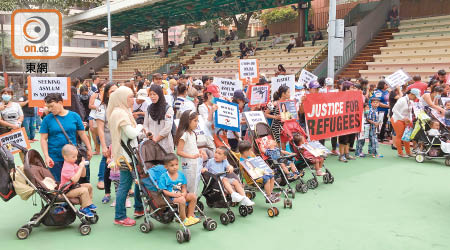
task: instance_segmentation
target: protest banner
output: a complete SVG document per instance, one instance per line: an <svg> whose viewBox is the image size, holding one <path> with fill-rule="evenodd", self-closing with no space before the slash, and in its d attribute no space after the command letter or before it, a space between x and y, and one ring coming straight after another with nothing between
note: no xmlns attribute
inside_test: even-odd
<svg viewBox="0 0 450 250"><path fill-rule="evenodd" d="M257 123L266 123L267 125L267 121L262 111L247 111L249 112L244 112L244 116L250 129L250 130L254 130Z"/></svg>
<svg viewBox="0 0 450 250"><path fill-rule="evenodd" d="M234 91L243 89L242 82L243 81L238 80L234 80L216 77L214 77L213 84L217 85L219 87L219 91L220 93L223 98L232 98L234 94Z"/></svg>
<svg viewBox="0 0 450 250"><path fill-rule="evenodd" d="M218 108L215 112L215 120L214 120L216 129L217 128L221 128L227 130L238 132L240 132L239 108L238 104L226 101L221 99L217 99L216 104Z"/></svg>
<svg viewBox="0 0 450 250"><path fill-rule="evenodd" d="M3 146L13 142L27 149L30 149L31 147L26 133L25 128L22 127L22 128L10 131L10 132L0 135L0 140ZM20 150L14 147L11 147L10 152L13 154L20 152Z"/></svg>
<svg viewBox="0 0 450 250"><path fill-rule="evenodd" d="M298 119L298 115L297 111L296 102L293 100L289 100L287 101L281 102L281 101L278 103L280 112L281 120L283 121L296 120Z"/></svg>
<svg viewBox="0 0 450 250"><path fill-rule="evenodd" d="M251 178L255 180L265 175L269 175L273 174L273 171L262 158L260 156L252 158L242 161L244 167Z"/></svg>
<svg viewBox="0 0 450 250"><path fill-rule="evenodd" d="M270 101L269 90L269 85L251 85L249 88L249 101L248 106L250 107L259 106L257 105L265 106Z"/></svg>
<svg viewBox="0 0 450 250"><path fill-rule="evenodd" d="M243 83L247 84L254 83L258 83L259 81L259 63L257 59L240 59L239 62L239 79L243 81Z"/></svg>
<svg viewBox="0 0 450 250"><path fill-rule="evenodd" d="M318 157L326 155L331 154L331 151L320 143L319 141L311 141L301 145L302 149L303 148L313 155L313 156Z"/></svg>
<svg viewBox="0 0 450 250"><path fill-rule="evenodd" d="M402 70L401 69L397 71L390 75L385 78L386 83L390 86L391 89L394 89L398 87L403 85L411 79L411 77L406 73Z"/></svg>
<svg viewBox="0 0 450 250"><path fill-rule="evenodd" d="M317 76L308 71L304 69L303 68L300 75L296 86L300 87L304 87L308 88L309 83L314 80L317 80L318 78Z"/></svg>
<svg viewBox="0 0 450 250"><path fill-rule="evenodd" d="M28 76L28 98L30 107L43 107L45 104L44 99L48 94L53 93L58 93L62 95L63 101L63 106L71 106L71 84L70 77L34 77Z"/></svg>
<svg viewBox="0 0 450 250"><path fill-rule="evenodd" d="M363 107L363 94L359 91L343 91L345 92L331 93L321 93L307 94L303 104L307 128L309 134L310 140L319 140L348 134L361 132Z"/></svg>
<svg viewBox="0 0 450 250"><path fill-rule="evenodd" d="M273 77L271 79L271 96L278 90L280 86L284 85L290 88L290 95L292 98L295 94L295 75L279 75L281 76Z"/></svg>

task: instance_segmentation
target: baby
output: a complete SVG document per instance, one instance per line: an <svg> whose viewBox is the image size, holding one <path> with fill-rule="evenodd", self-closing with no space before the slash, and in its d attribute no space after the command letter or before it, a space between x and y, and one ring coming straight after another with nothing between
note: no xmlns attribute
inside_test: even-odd
<svg viewBox="0 0 450 250"><path fill-rule="evenodd" d="M440 136L439 127L440 129L440 122L438 120L434 119L432 121L431 119L430 126L430 130L428 130L428 135L431 136Z"/></svg>
<svg viewBox="0 0 450 250"><path fill-rule="evenodd" d="M237 176L233 176L233 167L228 163L227 158L228 149L222 145L221 147L217 148L214 154L214 158L210 159L207 163L206 167L202 169L202 173L207 172L214 174L223 173L221 172L226 172L229 174L226 176L221 176L221 180L226 191L231 194L232 202L241 202L242 205L247 206L252 206L255 204L249 198L245 196L245 192Z"/></svg>
<svg viewBox="0 0 450 250"><path fill-rule="evenodd" d="M72 185L77 184L80 178L86 176L85 162L83 158L79 166L76 163L78 152L77 148L70 144L66 144L62 149L62 155L64 159L64 163L61 172L61 180L60 185L64 185L66 183L70 181L71 183L66 189ZM79 211L81 213L87 217L94 217L92 211L98 209L92 202L93 193L92 192L92 185L88 183L79 184L79 187L73 188L65 195L69 198L79 198L81 202L81 207Z"/></svg>
<svg viewBox="0 0 450 250"><path fill-rule="evenodd" d="M305 150L302 153L303 157L304 157L310 161L315 167L317 177L318 176L322 176L326 174L321 170L323 166L324 160L324 158L320 157L316 157L309 152ZM295 134L293 137L293 141L295 145L299 147L300 146L305 143L306 143L306 139L301 135L299 134Z"/></svg>
<svg viewBox="0 0 450 250"><path fill-rule="evenodd" d="M268 147L265 151L264 154L274 160L279 162L283 171L289 179L293 179L294 180L298 178L299 173L293 162L286 159L282 159L282 161L277 161L283 156L281 155L294 156L297 154L284 151L277 147L277 142L274 140L269 140ZM290 172L288 167L285 165L289 164L290 170L293 172Z"/></svg>

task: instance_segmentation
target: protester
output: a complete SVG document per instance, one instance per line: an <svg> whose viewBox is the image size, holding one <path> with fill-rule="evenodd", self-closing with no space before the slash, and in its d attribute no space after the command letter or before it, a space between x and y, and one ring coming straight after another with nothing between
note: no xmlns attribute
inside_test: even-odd
<svg viewBox="0 0 450 250"><path fill-rule="evenodd" d="M26 130L27 136L30 142L34 142L38 140L35 139L35 131L36 133L35 126L36 121L35 112L35 108L33 107L29 107L28 93L28 89L26 89L22 100L21 101L22 110L24 118L23 121L23 126Z"/></svg>
<svg viewBox="0 0 450 250"><path fill-rule="evenodd" d="M284 75L286 75L287 74L285 69L282 64L279 64L277 68L277 71L275 71L275 76Z"/></svg>
<svg viewBox="0 0 450 250"><path fill-rule="evenodd" d="M350 160L354 160L355 158L349 154L350 150L350 145L355 139L355 134L348 134L346 135L341 135L338 137L339 149L339 161L347 163L349 159ZM353 88L353 83L348 81L344 82L342 87L342 91L346 91L351 90L352 86Z"/></svg>
<svg viewBox="0 0 450 250"><path fill-rule="evenodd" d="M133 116L138 124L143 124L144 122L144 117L149 105L150 105L148 101L147 102L148 96L147 91L146 89L143 89L139 90L134 100L133 109ZM158 87L159 85L154 84Z"/></svg>
<svg viewBox="0 0 450 250"><path fill-rule="evenodd" d="M89 140L84 131L84 127L80 117L77 113L64 109L63 104L63 99L60 94L52 93L46 96L44 100L50 114L48 114L43 120L40 129L41 138L40 139L41 147L44 157L46 166L50 167L50 171L57 182L60 182L61 171L64 161L61 152L62 148L67 144L72 144L76 146L83 142L87 149L87 159L90 160L92 156L91 145ZM81 143L76 140L77 134L81 138ZM67 134L68 138L67 140L65 133Z"/></svg>
<svg viewBox="0 0 450 250"><path fill-rule="evenodd" d="M444 90L442 87L438 86L434 86L431 90L431 91L432 92L423 94L420 99L423 106L428 109L432 109L435 110L441 114L444 115L445 111L442 107L439 106L439 100Z"/></svg>
<svg viewBox="0 0 450 250"><path fill-rule="evenodd" d="M95 150L94 155L98 155L100 151L100 145L98 139L97 125L95 121L95 114L97 111L101 103L101 100L103 96L104 86L104 82L102 82L98 84L98 92L92 94L89 99L89 109L90 111L88 121L89 119L89 126L92 139L94 142Z"/></svg>
<svg viewBox="0 0 450 250"><path fill-rule="evenodd" d="M20 128L24 119L24 115L21 107L19 103L11 101L14 94L12 88L3 88L0 94L2 98L0 105L0 134L6 133L12 130Z"/></svg>
<svg viewBox="0 0 450 250"><path fill-rule="evenodd" d="M152 85L149 90L150 97L151 103L149 107L147 112L145 112L144 127L146 131L148 136L155 142L159 144L165 151L167 153L174 153L174 146L172 133L172 129L174 117L174 112L172 107L167 104L161 87L157 85Z"/></svg>
<svg viewBox="0 0 450 250"><path fill-rule="evenodd" d="M373 98L377 98L380 102L378 110L382 113L383 118L381 128L378 137L379 141L382 142L384 141L385 137L386 128L388 119L389 107L389 92L388 88L389 88L388 84L383 80L378 82L377 89L374 93L372 97Z"/></svg>

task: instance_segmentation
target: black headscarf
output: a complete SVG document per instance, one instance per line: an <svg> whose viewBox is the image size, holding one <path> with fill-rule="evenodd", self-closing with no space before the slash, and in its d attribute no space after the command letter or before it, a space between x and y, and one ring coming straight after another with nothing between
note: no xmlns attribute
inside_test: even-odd
<svg viewBox="0 0 450 250"><path fill-rule="evenodd" d="M165 118L166 108L167 104L164 96L162 87L156 84L152 84L149 90L155 92L158 96L159 97L157 103L152 103L149 108L149 114L152 120L157 121L158 121L158 123Z"/></svg>

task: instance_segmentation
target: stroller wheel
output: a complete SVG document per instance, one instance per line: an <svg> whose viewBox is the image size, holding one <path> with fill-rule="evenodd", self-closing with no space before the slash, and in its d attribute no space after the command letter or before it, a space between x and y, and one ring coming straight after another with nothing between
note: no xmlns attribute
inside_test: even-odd
<svg viewBox="0 0 450 250"><path fill-rule="evenodd" d="M314 189L315 188L315 184L314 181L315 183L314 179L309 179L307 182L307 187L310 189Z"/></svg>
<svg viewBox="0 0 450 250"><path fill-rule="evenodd" d="M207 219L209 220L204 221L203 225L206 230L210 231L214 231L217 227L218 226L216 221L211 219Z"/></svg>
<svg viewBox="0 0 450 250"><path fill-rule="evenodd" d="M295 199L295 190L291 189L290 190L291 198L294 199Z"/></svg>
<svg viewBox="0 0 450 250"><path fill-rule="evenodd" d="M239 214L244 217L246 217L248 214L248 210L247 206L242 205L240 206L239 207Z"/></svg>
<svg viewBox="0 0 450 250"><path fill-rule="evenodd" d="M222 213L220 216L220 220L223 225L227 225L230 221L228 215L226 213Z"/></svg>
<svg viewBox="0 0 450 250"><path fill-rule="evenodd" d="M285 199L284 202L284 208L287 208L288 200Z"/></svg>
<svg viewBox="0 0 450 250"><path fill-rule="evenodd" d="M191 238L191 234L189 229L187 227L184 232L184 238L185 242L189 242Z"/></svg>
<svg viewBox="0 0 450 250"><path fill-rule="evenodd" d="M27 228L23 227L21 228L17 231L16 235L18 239L22 240L26 239L29 235L30 234L30 230Z"/></svg>
<svg viewBox="0 0 450 250"><path fill-rule="evenodd" d="M422 154L417 154L415 158L416 162L421 163L423 163L425 159L424 155Z"/></svg>
<svg viewBox="0 0 450 250"><path fill-rule="evenodd" d="M269 217L271 217L271 218L275 216L275 210L273 208L269 208L267 211Z"/></svg>
<svg viewBox="0 0 450 250"><path fill-rule="evenodd" d="M333 184L334 182L334 176L330 174L329 180L329 184Z"/></svg>
<svg viewBox="0 0 450 250"><path fill-rule="evenodd" d="M445 164L446 166L450 166L450 158L446 158L445 160Z"/></svg>
<svg viewBox="0 0 450 250"><path fill-rule="evenodd" d="M329 178L328 174L325 174L323 177L323 182L326 184L330 183L329 182Z"/></svg>
<svg viewBox="0 0 450 250"><path fill-rule="evenodd" d="M85 236L89 234L90 234L91 230L91 229L90 225L86 224L81 224L79 227L79 231L81 235Z"/></svg>
<svg viewBox="0 0 450 250"><path fill-rule="evenodd" d="M227 211L227 213L229 220L230 223L234 223L235 219L236 218L234 213L231 211Z"/></svg>
<svg viewBox="0 0 450 250"><path fill-rule="evenodd" d="M253 206L248 206L247 209L248 209L248 213L249 215L253 213Z"/></svg>
<svg viewBox="0 0 450 250"><path fill-rule="evenodd" d="M178 230L176 233L176 238L178 243L180 243L180 244L184 242L185 238L184 240L184 234L182 230Z"/></svg>
<svg viewBox="0 0 450 250"><path fill-rule="evenodd" d="M96 214L93 215L95 216L88 219L91 225L92 224L96 224L98 222L99 218L100 217Z"/></svg>
<svg viewBox="0 0 450 250"><path fill-rule="evenodd" d="M279 211L277 207L272 208L274 209L275 215L276 216L280 215L279 214Z"/></svg>
<svg viewBox="0 0 450 250"><path fill-rule="evenodd" d="M314 185L314 189L318 187L319 183L316 179L313 179Z"/></svg>
<svg viewBox="0 0 450 250"><path fill-rule="evenodd" d="M252 191L251 194L251 198L250 199L252 200L256 198L256 192Z"/></svg>
<svg viewBox="0 0 450 250"><path fill-rule="evenodd" d="M293 205L292 200L291 199L290 201L289 199L288 206L291 210Z"/></svg>
<svg viewBox="0 0 450 250"><path fill-rule="evenodd" d="M147 223L147 222L140 224L140 231L144 233L150 233L148 232L152 231L153 227L153 223L151 222Z"/></svg>

